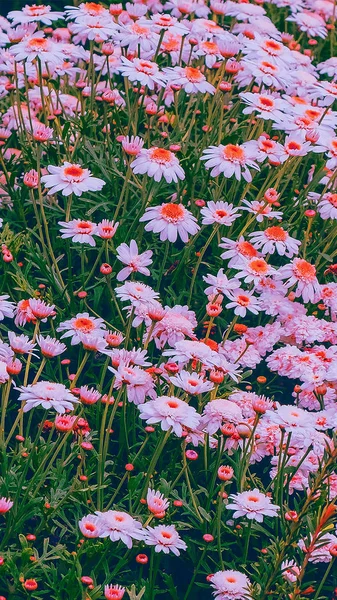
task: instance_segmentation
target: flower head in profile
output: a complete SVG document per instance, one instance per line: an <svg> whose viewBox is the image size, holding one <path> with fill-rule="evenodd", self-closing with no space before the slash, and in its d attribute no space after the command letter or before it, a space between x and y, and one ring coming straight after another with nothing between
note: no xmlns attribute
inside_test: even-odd
<svg viewBox="0 0 337 600"><path fill-rule="evenodd" d="M160 233L160 241L168 240L175 243L179 235L183 242L188 243L189 235L194 235L199 229L196 218L181 204L171 203L164 203L160 206L150 207L146 209L145 213L140 219L141 222L147 221L145 228L146 231L152 231L155 233Z"/></svg>
<svg viewBox="0 0 337 600"><path fill-rule="evenodd" d="M177 437L181 437L183 433L183 427L195 430L198 426L200 418L196 410L185 402L173 396L160 396L139 406L140 414L140 418L145 420L149 424L160 423L162 429L167 432L171 427Z"/></svg>
<svg viewBox="0 0 337 600"><path fill-rule="evenodd" d="M14 502L9 499L10 498L1 497L0 500L0 514L4 514L9 511L12 507L14 503Z"/></svg>
<svg viewBox="0 0 337 600"><path fill-rule="evenodd" d="M236 494L232 494L229 498L231 502L225 507L230 510L234 510L233 516L234 518L245 517L251 520L255 520L261 523L264 517L277 517L280 507L273 504L270 498L255 488L255 489Z"/></svg>
<svg viewBox="0 0 337 600"><path fill-rule="evenodd" d="M116 249L117 253L117 259L126 265L117 275L117 281L123 281L128 278L131 273L138 272L149 277L150 272L147 266L153 263L151 259L153 252L148 250L141 254L138 253L138 246L135 240L131 240L129 245L125 243L120 244Z"/></svg>
<svg viewBox="0 0 337 600"><path fill-rule="evenodd" d="M58 332L63 332L61 338L71 337L71 345L75 345L81 343L80 335L94 334L103 338L106 334L106 328L103 319L90 316L86 311L85 313L79 313L74 317L68 320L61 322L57 329Z"/></svg>
<svg viewBox="0 0 337 600"><path fill-rule="evenodd" d="M24 401L23 411L26 412L38 406L40 406L46 409L52 409L61 414L65 413L68 410L73 410L78 401L75 397L63 384L45 381L39 381L37 383L19 388L20 392L19 400Z"/></svg>
<svg viewBox="0 0 337 600"><path fill-rule="evenodd" d="M148 545L155 547L155 553L163 552L168 555L170 551L178 557L180 554L180 550L187 550L187 545L180 537L174 525L159 525L153 528L148 526L146 530L144 541Z"/></svg>
<svg viewBox="0 0 337 600"><path fill-rule="evenodd" d="M105 537L109 537L111 541L115 542L121 540L129 549L132 548L133 540L142 540L144 537L144 531L140 522L133 518L132 516L125 512L114 510L110 510L103 512L97 511L96 514L99 518L99 525L101 529L99 537L103 538Z"/></svg>
<svg viewBox="0 0 337 600"><path fill-rule="evenodd" d="M90 221L78 219L75 219L68 222L59 221L59 225L61 225L60 234L61 232L61 238L66 239L70 238L73 242L82 244L86 243L93 247L97 244L93 236L96 234L98 229L96 224Z"/></svg>
<svg viewBox="0 0 337 600"><path fill-rule="evenodd" d="M146 500L149 511L155 515L160 515L166 511L169 506L169 501L165 498L163 494L150 488L149 487L147 494Z"/></svg>
<svg viewBox="0 0 337 600"><path fill-rule="evenodd" d="M68 196L73 193L77 196L81 196L83 192L92 191L92 192L101 190L105 184L103 180L92 176L91 171L76 164L65 161L63 166L58 167L51 165L48 166L49 175L45 175L41 177L41 181L49 191L51 195L61 191L64 196Z"/></svg>
<svg viewBox="0 0 337 600"><path fill-rule="evenodd" d="M246 575L240 572L233 570L226 570L224 571L219 571L212 575L210 580L212 586L215 590L214 595L217 600L248 600L252 598L249 592L250 581Z"/></svg>
<svg viewBox="0 0 337 600"><path fill-rule="evenodd" d="M221 201L213 202L215 201L209 201L205 207L201 209L202 219L202 224L206 225L218 223L218 224L223 225L229 226L233 224L236 219L240 217L240 215L238 212L238 208L234 208L233 204Z"/></svg>
<svg viewBox="0 0 337 600"><path fill-rule="evenodd" d="M184 171L180 165L179 161L175 154L169 150L155 146L149 149L141 149L131 164L131 168L135 174L147 174L149 177L153 177L156 182L158 182L164 177L167 183L177 183L178 179L182 180L186 177Z"/></svg>

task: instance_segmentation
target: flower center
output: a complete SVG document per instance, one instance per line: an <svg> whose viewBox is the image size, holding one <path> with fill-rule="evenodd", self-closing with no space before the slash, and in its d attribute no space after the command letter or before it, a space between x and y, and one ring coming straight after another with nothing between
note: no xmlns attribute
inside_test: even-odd
<svg viewBox="0 0 337 600"><path fill-rule="evenodd" d="M161 534L164 539L169 539L167 540L171 539L172 535L171 533L163 531L162 534Z"/></svg>
<svg viewBox="0 0 337 600"><path fill-rule="evenodd" d="M93 228L93 227L92 223L84 221L80 221L82 222L76 224L76 228L80 234L89 234L92 232Z"/></svg>
<svg viewBox="0 0 337 600"><path fill-rule="evenodd" d="M172 158L172 153L168 150L161 148L153 148L150 153L150 159L160 164L165 164L170 162Z"/></svg>
<svg viewBox="0 0 337 600"><path fill-rule="evenodd" d="M155 72L153 64L151 62L143 60L140 60L136 68L137 70L146 74L151 75Z"/></svg>
<svg viewBox="0 0 337 600"><path fill-rule="evenodd" d="M242 294L243 295L238 295L236 299L238 304L244 307L246 307L249 305L250 301L250 300L249 296L244 295Z"/></svg>
<svg viewBox="0 0 337 600"><path fill-rule="evenodd" d="M28 41L28 45L32 51L41 51L46 49L48 45L48 40L45 38L36 37L38 38L32 38L32 39Z"/></svg>
<svg viewBox="0 0 337 600"><path fill-rule="evenodd" d="M184 219L184 210L182 206L173 203L169 203L162 206L160 211L162 216L166 221L175 223Z"/></svg>
<svg viewBox="0 0 337 600"><path fill-rule="evenodd" d="M268 271L268 264L262 259L255 259L257 260L252 260L249 264L249 269L258 274L266 274Z"/></svg>
<svg viewBox="0 0 337 600"><path fill-rule="evenodd" d="M259 104L265 109L270 109L274 107L274 102L270 97L260 96L259 100Z"/></svg>
<svg viewBox="0 0 337 600"><path fill-rule="evenodd" d="M259 498L255 496L252 496L252 495L248 497L248 501L252 502L257 503L259 502Z"/></svg>
<svg viewBox="0 0 337 600"><path fill-rule="evenodd" d="M280 44L273 40L266 40L263 45L264 49L271 54L277 54L281 52L282 51L282 47Z"/></svg>
<svg viewBox="0 0 337 600"><path fill-rule="evenodd" d="M74 328L84 333L88 333L95 329L95 326L93 322L89 319L83 317L79 317L81 318L76 319L73 325Z"/></svg>
<svg viewBox="0 0 337 600"><path fill-rule="evenodd" d="M71 180L76 181L80 181L82 178L84 173L84 169L77 165L72 165L68 167L65 167L64 172L64 176L69 178Z"/></svg>
<svg viewBox="0 0 337 600"><path fill-rule="evenodd" d="M301 148L301 144L298 143L294 141L292 141L287 145L287 149L291 151L299 151Z"/></svg>
<svg viewBox="0 0 337 600"><path fill-rule="evenodd" d="M260 66L261 70L262 71L266 73L276 73L278 70L276 66L266 61L263 61Z"/></svg>
<svg viewBox="0 0 337 600"><path fill-rule="evenodd" d="M90 523L86 523L85 525L85 529L90 532L94 532L96 528L95 527L94 525Z"/></svg>
<svg viewBox="0 0 337 600"><path fill-rule="evenodd" d="M142 27L136 23L134 25L133 23L132 30L133 32L139 35L148 35L150 32L149 28L145 27Z"/></svg>
<svg viewBox="0 0 337 600"><path fill-rule="evenodd" d="M224 158L232 162L236 162L243 163L245 158L245 155L244 150L237 145L232 144L228 144L228 145L224 147L223 154Z"/></svg>
<svg viewBox="0 0 337 600"><path fill-rule="evenodd" d="M257 256L258 252L257 251L253 246L253 245L246 241L243 241L238 243L237 248L238 252L242 255L248 258Z"/></svg>
<svg viewBox="0 0 337 600"><path fill-rule="evenodd" d="M306 281L312 281L315 279L316 275L316 271L315 267L303 259L298 259L294 265L293 269L295 274L298 278L298 279Z"/></svg>
<svg viewBox="0 0 337 600"><path fill-rule="evenodd" d="M33 5L29 7L29 6L24 7L23 11L22 12L27 15L32 16L39 16L47 13L51 10L49 6L42 5L38 6L34 4Z"/></svg>
<svg viewBox="0 0 337 600"><path fill-rule="evenodd" d="M84 5L85 11L89 14L93 16L97 15L103 12L104 10L103 6L102 6L99 4L93 2L89 2Z"/></svg>
<svg viewBox="0 0 337 600"><path fill-rule="evenodd" d="M265 235L270 239L276 241L280 241L284 242L287 238L288 237L288 233L281 227L276 226L272 226L272 227L266 229L265 231Z"/></svg>
<svg viewBox="0 0 337 600"><path fill-rule="evenodd" d="M178 408L179 404L176 402L172 400L171 400L167 402L167 405L171 408L176 409L174 408Z"/></svg>
<svg viewBox="0 0 337 600"><path fill-rule="evenodd" d="M199 71L199 69L192 67L186 67L185 70L185 76L189 81L193 83L197 83L203 80L204 78L203 74Z"/></svg>
<svg viewBox="0 0 337 600"><path fill-rule="evenodd" d="M215 214L221 218L223 218L227 216L228 216L228 212L222 209L219 209L215 211Z"/></svg>

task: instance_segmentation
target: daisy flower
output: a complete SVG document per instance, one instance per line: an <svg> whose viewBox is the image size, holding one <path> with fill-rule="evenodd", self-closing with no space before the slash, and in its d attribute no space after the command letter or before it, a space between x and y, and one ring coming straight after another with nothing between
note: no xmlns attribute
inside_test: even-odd
<svg viewBox="0 0 337 600"><path fill-rule="evenodd" d="M157 398L139 406L140 414L140 418L145 420L149 424L160 423L162 430L167 431L171 428L178 437L182 437L184 427L191 429L195 429L198 427L200 418L196 410L185 402L173 396L159 396Z"/></svg>
<svg viewBox="0 0 337 600"><path fill-rule="evenodd" d="M15 317L14 316L15 303L8 301L9 297L9 295L0 295L0 321L1 321L6 317L11 318Z"/></svg>
<svg viewBox="0 0 337 600"><path fill-rule="evenodd" d="M322 196L321 200L318 201L317 209L320 215L323 220L332 219L337 219L337 194L335 193L328 192ZM319 199L321 195L315 194ZM1 303L0 305L0 311L1 309Z"/></svg>
<svg viewBox="0 0 337 600"><path fill-rule="evenodd" d="M240 94L240 98L248 105L242 110L243 114L250 114L258 110L258 117L267 120L277 120L282 118L282 110L284 107L284 101L276 96L268 92L262 93L245 92Z"/></svg>
<svg viewBox="0 0 337 600"><path fill-rule="evenodd" d="M101 532L101 521L99 517L94 515L89 515L82 518L78 523L79 528L82 534L87 538L98 538Z"/></svg>
<svg viewBox="0 0 337 600"><path fill-rule="evenodd" d="M263 254L274 254L275 250L279 255L291 258L298 253L301 242L290 236L288 232L279 226L272 226L263 231L258 231L248 234L252 242L258 250L260 248Z"/></svg>
<svg viewBox="0 0 337 600"><path fill-rule="evenodd" d="M61 339L71 337L71 345L75 345L81 343L80 334L93 334L103 337L106 335L106 330L103 319L91 317L86 311L85 313L78 313L75 317L60 323L57 329L58 332L64 332L61 337Z"/></svg>
<svg viewBox="0 0 337 600"><path fill-rule="evenodd" d="M182 340L175 343L173 349L164 350L163 356L170 356L172 360L181 363L186 364L191 361L197 360L196 361L209 366L212 366L213 353L209 346L203 342L197 341Z"/></svg>
<svg viewBox="0 0 337 600"><path fill-rule="evenodd" d="M163 69L164 74L165 74L170 85L176 85L183 88L187 94L196 93L204 93L214 94L215 90L214 86L208 82L204 74L197 68L189 66L183 67L175 66L177 67L168 67Z"/></svg>
<svg viewBox="0 0 337 600"><path fill-rule="evenodd" d="M158 87L165 87L166 83L166 77L164 73L160 72L158 65L153 61L135 58L132 61L123 56L121 56L122 63L119 70L123 76L128 78L132 82L138 82L143 86L147 86L150 90L154 90L156 84Z"/></svg>
<svg viewBox="0 0 337 600"><path fill-rule="evenodd" d="M248 577L244 574L233 570L226 570L224 571L219 571L212 575L210 579L212 587L216 590L213 593L217 600L249 600L252 598L248 591L250 584Z"/></svg>
<svg viewBox="0 0 337 600"><path fill-rule="evenodd" d="M321 15L317 13L310 10L303 10L296 13L286 18L286 20L295 22L299 29L304 32L311 37L318 37L325 38L328 33L325 22Z"/></svg>
<svg viewBox="0 0 337 600"><path fill-rule="evenodd" d="M101 530L99 537L102 538L109 537L111 541L116 542L120 540L130 549L132 548L133 540L140 540L144 539L144 531L140 522L135 519L125 512L114 510L109 510L104 512L97 511L96 514L99 518Z"/></svg>
<svg viewBox="0 0 337 600"><path fill-rule="evenodd" d="M216 276L209 274L207 276L203 276L204 282L210 285L205 290L206 296L223 294L229 297L232 290L236 289L239 285L239 281L235 279L229 280L224 273L223 269L220 269Z"/></svg>
<svg viewBox="0 0 337 600"><path fill-rule="evenodd" d="M32 354L36 344L32 341L25 335L18 335L11 331L8 332L8 337L10 345L15 354Z"/></svg>
<svg viewBox="0 0 337 600"><path fill-rule="evenodd" d="M131 302L131 306L137 307L141 304L151 302L160 296L159 294L153 290L150 286L139 282L126 281L122 286L117 287L115 291L118 298L123 302L127 301Z"/></svg>
<svg viewBox="0 0 337 600"><path fill-rule="evenodd" d="M195 372L191 373L188 371L183 370L175 376L171 377L170 380L175 386L183 390L192 395L202 394L207 392L214 388L213 383L204 379L201 375Z"/></svg>
<svg viewBox="0 0 337 600"><path fill-rule="evenodd" d="M258 299L254 296L252 292L248 291L238 288L238 289L231 291L228 295L231 301L225 305L229 309L234 308L234 314L245 318L247 310L256 315L261 309L261 307Z"/></svg>
<svg viewBox="0 0 337 600"><path fill-rule="evenodd" d="M280 508L279 506L275 505L271 502L270 498L255 488L253 490L231 495L229 497L230 503L225 507L229 510L234 510L233 517L236 518L244 516L251 520L255 520L260 523L263 522L264 516L274 517L278 516L277 512Z"/></svg>
<svg viewBox="0 0 337 600"><path fill-rule="evenodd" d="M276 279L285 280L284 284L288 287L291 287L296 285L295 296L298 297L302 296L305 303L309 302L316 303L320 298L320 286L317 279L315 266L303 259L299 258L295 258L292 262L287 265L281 267L276 274Z"/></svg>
<svg viewBox="0 0 337 600"><path fill-rule="evenodd" d="M170 503L168 499L165 498L163 494L158 491L152 490L150 487L148 490L146 499L148 510L155 515L157 515L165 512L169 506Z"/></svg>
<svg viewBox="0 0 337 600"><path fill-rule="evenodd" d="M137 156L142 148L143 148L144 142L139 136L125 136L122 141L122 146L125 153L131 156Z"/></svg>
<svg viewBox="0 0 337 600"><path fill-rule="evenodd" d="M30 5L26 4L20 11L15 10L8 13L7 17L12 21L12 25L21 24L31 23L35 23L39 21L45 25L51 25L53 21L63 18L63 12L51 11L51 7L47 5L35 5L37 4Z"/></svg>
<svg viewBox="0 0 337 600"><path fill-rule="evenodd" d="M49 175L45 175L41 177L41 181L49 191L49 194L54 194L61 191L63 196L68 196L73 193L77 196L81 196L83 192L92 191L100 191L106 183L103 180L92 176L90 170L82 168L80 165L71 163L65 161L63 166L59 167L51 165L48 166Z"/></svg>
<svg viewBox="0 0 337 600"><path fill-rule="evenodd" d="M174 525L159 525L153 528L148 526L144 538L145 544L155 547L155 553L163 552L167 555L170 551L177 556L180 556L180 550L187 550L187 545L180 537Z"/></svg>
<svg viewBox="0 0 337 600"><path fill-rule="evenodd" d="M273 210L272 204L268 204L264 201L257 201L259 200L249 201L245 199L243 201L244 206L241 209L256 215L256 222L262 223L265 218L270 218L268 219L274 218L280 220L284 214L280 211Z"/></svg>
<svg viewBox="0 0 337 600"><path fill-rule="evenodd" d="M12 56L13 54L15 61L19 62L25 60L30 63L38 58L43 65L50 64L55 64L62 63L64 59L63 53L58 45L49 38L44 37L44 32L38 31L26 37L24 37L22 41L10 47L9 51Z"/></svg>
<svg viewBox="0 0 337 600"><path fill-rule="evenodd" d="M216 177L222 173L228 178L234 175L239 182L242 176L248 182L252 182L252 176L247 167L259 170L259 165L255 162L258 156L255 142L249 141L240 145L231 144L215 146L211 146L203 151L203 155L200 160L204 160L206 169L211 169L211 176Z"/></svg>
<svg viewBox="0 0 337 600"><path fill-rule="evenodd" d="M251 283L253 282L256 286L260 281L261 279L266 277L274 273L275 269L266 262L264 258L260 257L257 257L250 260L244 259L239 263L237 265L233 265L233 268L239 271L236 275L236 278L243 279L245 283Z"/></svg>
<svg viewBox="0 0 337 600"><path fill-rule="evenodd" d="M202 219L202 224L207 225L211 224L218 223L222 225L230 226L240 215L238 212L238 208L234 208L233 204L228 204L227 202L219 201L215 202L210 200L205 207L201 209Z"/></svg>
<svg viewBox="0 0 337 600"><path fill-rule="evenodd" d="M216 433L223 423L226 422L237 424L243 420L243 416L240 407L234 402L224 399L215 399L206 404L201 418L199 430L201 429L212 435L212 434Z"/></svg>
<svg viewBox="0 0 337 600"><path fill-rule="evenodd" d="M141 149L137 156L132 162L131 167L135 174L146 174L150 177L153 177L156 182L158 182L164 177L167 183L177 183L179 179L183 180L185 176L184 170L181 167L178 159L174 153L168 150L156 146L149 149Z"/></svg>
<svg viewBox="0 0 337 600"><path fill-rule="evenodd" d="M150 207L146 209L145 214L140 218L140 222L149 221L145 226L145 231L152 231L155 233L160 233L160 241L168 240L173 243L177 241L178 234L183 242L187 243L189 238L187 234L195 235L199 229L196 218L182 204L168 203L164 203L160 206Z"/></svg>
<svg viewBox="0 0 337 600"><path fill-rule="evenodd" d="M93 236L97 233L97 225L91 221L87 221L79 219L75 219L68 222L58 222L59 225L61 225L60 234L61 232L61 238L66 239L70 238L73 242L82 244L86 243L93 247L97 244Z"/></svg>
<svg viewBox="0 0 337 600"><path fill-rule="evenodd" d="M20 392L19 400L25 403L23 407L23 411L26 412L38 406L41 406L45 409L53 409L60 414L66 413L66 410L71 410L75 409L73 405L78 403L78 401L70 391L63 384L44 381L39 381L37 383L19 388Z"/></svg>
<svg viewBox="0 0 337 600"><path fill-rule="evenodd" d="M144 275L150 275L150 270L146 267L152 263L152 259L153 251L148 250L141 254L138 254L138 247L135 240L131 240L130 245L123 243L116 248L117 254L117 259L126 265L128 265L117 274L117 281L124 281L133 272L138 272Z"/></svg>
<svg viewBox="0 0 337 600"><path fill-rule="evenodd" d="M44 338L42 335L38 335L36 339L41 351L42 355L47 358L52 358L61 354L67 349L66 345L54 338L48 335Z"/></svg>
<svg viewBox="0 0 337 600"><path fill-rule="evenodd" d="M109 584L111 585L105 585L104 588L104 597L108 600L121 600L124 596L125 592L125 588L119 585L113 585Z"/></svg>
<svg viewBox="0 0 337 600"><path fill-rule="evenodd" d="M30 298L28 301L31 310L35 318L35 319L39 319L45 323L48 317L54 317L56 314L55 305L50 305L43 301L38 298Z"/></svg>
<svg viewBox="0 0 337 600"><path fill-rule="evenodd" d="M1 497L0 500L0 514L4 514L10 510L13 506L14 502L9 499L10 498Z"/></svg>
<svg viewBox="0 0 337 600"><path fill-rule="evenodd" d="M228 238L222 238L222 243L219 244L219 247L224 248L225 252L220 255L222 259L226 260L230 259L228 265L230 267L242 263L242 259L251 259L257 257L259 254L256 248L249 242L245 240L243 236L240 236L239 240L232 240Z"/></svg>

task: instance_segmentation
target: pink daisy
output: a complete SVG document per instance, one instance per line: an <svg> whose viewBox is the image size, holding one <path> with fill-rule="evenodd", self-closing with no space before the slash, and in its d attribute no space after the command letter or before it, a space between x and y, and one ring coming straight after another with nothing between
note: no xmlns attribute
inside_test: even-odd
<svg viewBox="0 0 337 600"><path fill-rule="evenodd" d="M156 182L158 182L164 177L167 183L177 183L179 179L183 180L185 178L185 174L179 163L178 159L174 153L163 148L155 147L148 149L141 149L137 156L132 162L131 167L135 174L146 174L150 177L153 177Z"/></svg>
<svg viewBox="0 0 337 600"><path fill-rule="evenodd" d="M199 229L196 218L181 204L169 203L164 203L160 206L151 207L147 208L145 214L140 218L140 222L149 221L145 227L145 231L152 231L155 233L160 233L160 241L168 240L174 243L179 235L183 242L188 243L188 234L194 235Z"/></svg>

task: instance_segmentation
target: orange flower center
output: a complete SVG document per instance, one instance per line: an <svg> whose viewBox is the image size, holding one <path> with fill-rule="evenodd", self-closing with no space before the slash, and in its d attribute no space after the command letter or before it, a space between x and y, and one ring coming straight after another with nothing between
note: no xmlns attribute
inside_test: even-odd
<svg viewBox="0 0 337 600"><path fill-rule="evenodd" d="M250 269L256 273L260 275L261 274L266 274L268 271L268 264L262 259L255 259L257 260L252 260L249 264Z"/></svg>
<svg viewBox="0 0 337 600"><path fill-rule="evenodd" d="M170 532L163 531L162 534L161 534L164 539L171 539L172 535Z"/></svg>
<svg viewBox="0 0 337 600"><path fill-rule="evenodd" d="M176 222L181 221L184 217L184 210L182 206L173 203L169 203L161 207L161 216L167 221L172 222Z"/></svg>
<svg viewBox="0 0 337 600"><path fill-rule="evenodd" d="M266 40L263 45L265 50L268 52L268 51L272 54L276 52L276 53L281 51L282 50L282 46L280 44L273 40Z"/></svg>
<svg viewBox="0 0 337 600"><path fill-rule="evenodd" d="M265 108L273 108L274 104L274 101L269 97L260 96L259 101L260 105L261 105Z"/></svg>
<svg viewBox="0 0 337 600"><path fill-rule="evenodd" d="M79 317L81 318L76 319L73 325L74 328L84 333L88 333L95 329L95 326L93 322L89 319L84 317Z"/></svg>
<svg viewBox="0 0 337 600"><path fill-rule="evenodd" d="M274 65L266 61L263 61L260 67L263 72L268 73L274 73L278 71L277 67Z"/></svg>
<svg viewBox="0 0 337 600"><path fill-rule="evenodd" d="M171 408L178 408L179 404L176 402L172 400L168 401L167 405Z"/></svg>
<svg viewBox="0 0 337 600"><path fill-rule="evenodd" d="M152 63L148 61L142 60L140 60L137 67L136 68L137 70L146 74L150 74L150 75L154 73L154 67Z"/></svg>
<svg viewBox="0 0 337 600"><path fill-rule="evenodd" d="M83 169L77 165L72 165L70 166L65 168L64 170L64 174L65 176L78 181L80 180L84 173L84 169Z"/></svg>
<svg viewBox="0 0 337 600"><path fill-rule="evenodd" d="M92 223L84 221L80 221L82 222L76 224L76 228L80 234L89 234L92 232L93 228Z"/></svg>
<svg viewBox="0 0 337 600"><path fill-rule="evenodd" d="M220 217L221 218L228 216L228 212L222 209L219 209L215 211L216 215Z"/></svg>
<svg viewBox="0 0 337 600"><path fill-rule="evenodd" d="M298 259L294 265L294 272L298 279L306 281L312 281L315 279L316 275L316 271L315 267L303 259Z"/></svg>
<svg viewBox="0 0 337 600"><path fill-rule="evenodd" d="M168 150L161 148L154 148L153 150L152 148L150 155L150 159L160 164L165 164L170 162L172 158L172 153Z"/></svg>
<svg viewBox="0 0 337 600"><path fill-rule="evenodd" d="M330 204L337 208L337 194L327 194L327 195L326 199L328 200Z"/></svg>
<svg viewBox="0 0 337 600"><path fill-rule="evenodd" d="M203 42L202 46L204 50L211 54L216 54L218 51L218 47L216 43L208 41L204 41L206 42Z"/></svg>
<svg viewBox="0 0 337 600"><path fill-rule="evenodd" d="M301 144L298 143L294 141L292 141L287 145L287 149L291 151L296 151L301 149Z"/></svg>
<svg viewBox="0 0 337 600"><path fill-rule="evenodd" d="M256 503L259 502L259 498L255 496L250 495L248 498L248 501Z"/></svg>
<svg viewBox="0 0 337 600"><path fill-rule="evenodd" d="M321 112L312 108L313 109L307 109L304 114L306 116L312 120L316 120L320 118L321 114Z"/></svg>
<svg viewBox="0 0 337 600"><path fill-rule="evenodd" d="M280 241L284 242L287 238L288 237L288 233L281 227L277 226L273 226L268 228L265 230L265 235L270 239L276 241Z"/></svg>
<svg viewBox="0 0 337 600"><path fill-rule="evenodd" d="M237 145L231 144L227 144L229 145L225 146L223 152L224 158L232 162L236 162L243 163L245 158L245 155L244 150Z"/></svg>
<svg viewBox="0 0 337 600"><path fill-rule="evenodd" d="M146 27L142 27L136 23L134 23L132 27L133 32L139 35L145 35L150 33L150 30Z"/></svg>
<svg viewBox="0 0 337 600"><path fill-rule="evenodd" d="M31 16L38 16L50 11L50 7L49 7L42 5L38 6L34 4L30 7L25 7L25 14L29 14Z"/></svg>
<svg viewBox="0 0 337 600"><path fill-rule="evenodd" d="M190 82L195 83L202 81L204 78L203 74L199 71L199 69L191 67L186 67L185 70L185 76Z"/></svg>
<svg viewBox="0 0 337 600"><path fill-rule="evenodd" d="M241 241L237 246L239 253L248 258L257 256L258 252L257 251L253 246L253 245L246 241Z"/></svg>
<svg viewBox="0 0 337 600"><path fill-rule="evenodd" d="M236 299L238 304L244 307L246 307L249 305L250 301L250 300L249 296L244 295L242 294L243 295L238 295Z"/></svg>
<svg viewBox="0 0 337 600"><path fill-rule="evenodd" d="M32 50L36 50L37 51L46 49L48 45L48 40L45 38L35 37L37 38L32 38L32 39L28 41L28 45Z"/></svg>
<svg viewBox="0 0 337 600"><path fill-rule="evenodd" d="M86 12L93 16L97 15L103 12L104 10L103 6L99 4L93 2L89 2L84 5L85 7Z"/></svg>
<svg viewBox="0 0 337 600"><path fill-rule="evenodd" d="M85 525L85 529L90 532L94 532L96 528L93 524L89 523L86 523Z"/></svg>

